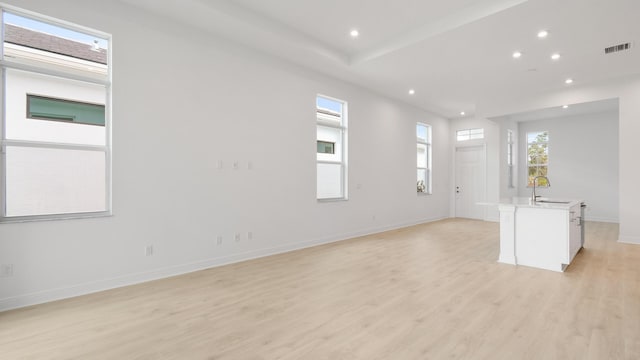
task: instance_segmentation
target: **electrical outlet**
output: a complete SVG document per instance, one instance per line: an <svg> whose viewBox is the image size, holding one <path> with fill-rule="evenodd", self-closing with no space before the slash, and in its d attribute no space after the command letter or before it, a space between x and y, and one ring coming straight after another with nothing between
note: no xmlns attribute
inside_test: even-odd
<svg viewBox="0 0 640 360"><path fill-rule="evenodd" d="M238 170L239 168L239 163L237 160L233 162L233 168L234 170Z"/></svg>
<svg viewBox="0 0 640 360"><path fill-rule="evenodd" d="M145 256L152 256L154 251L153 246L154 245L147 245L145 248Z"/></svg>
<svg viewBox="0 0 640 360"><path fill-rule="evenodd" d="M250 230L247 234L247 238L248 240L252 240L253 238L253 234Z"/></svg>
<svg viewBox="0 0 640 360"><path fill-rule="evenodd" d="M235 240L236 242L240 242L241 238L241 234L240 233L236 233L235 236Z"/></svg>
<svg viewBox="0 0 640 360"><path fill-rule="evenodd" d="M0 265L0 277L9 277L13 276L13 264L4 264Z"/></svg>
<svg viewBox="0 0 640 360"><path fill-rule="evenodd" d="M220 235L217 236L217 240L216 242L217 246L221 246L223 242L223 237Z"/></svg>

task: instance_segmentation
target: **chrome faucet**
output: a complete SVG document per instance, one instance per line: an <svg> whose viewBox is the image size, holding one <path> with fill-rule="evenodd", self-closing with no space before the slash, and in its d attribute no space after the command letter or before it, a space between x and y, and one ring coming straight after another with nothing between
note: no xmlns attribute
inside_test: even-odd
<svg viewBox="0 0 640 360"><path fill-rule="evenodd" d="M547 186L550 187L550 183L549 179L545 176L536 176L533 180L533 184L531 201L534 203L536 202L538 196L539 197L541 196L536 195L536 187L537 179L542 178L544 178L547 182Z"/></svg>

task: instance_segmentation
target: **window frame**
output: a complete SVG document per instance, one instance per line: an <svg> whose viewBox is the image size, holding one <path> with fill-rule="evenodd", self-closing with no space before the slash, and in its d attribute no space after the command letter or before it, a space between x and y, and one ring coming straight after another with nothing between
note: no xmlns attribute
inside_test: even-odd
<svg viewBox="0 0 640 360"><path fill-rule="evenodd" d="M0 70L2 81L0 88L0 107L2 114L0 122L0 223L89 218L112 216L112 89L112 38L110 34L45 15L2 3L0 3L0 25L2 29L0 33ZM6 114L7 72L14 70L41 75L56 77L66 80L72 80L104 86L105 94L105 102L104 106L105 116L105 140L104 145L92 145L42 141L6 139ZM59 214L46 214L11 216L7 216L7 170L6 151L7 147L17 147L74 150L102 152L105 158L105 210L101 211L63 213ZM106 72L104 76L85 76L76 72L63 70L38 64L30 64L12 60L4 56L5 45L4 30L5 12L22 17L93 36L107 42ZM88 125L81 123L76 123L80 125Z"/></svg>
<svg viewBox="0 0 640 360"><path fill-rule="evenodd" d="M348 111L348 105L347 101L320 94L316 94L315 100L316 116L316 201L322 202L344 201L348 200ZM317 150L317 133L319 127L325 127L334 129L340 131L341 153L341 157L340 161L319 160ZM342 194L338 197L326 197L322 198L318 197L318 164L341 165L341 174L340 185ZM317 104L319 98L321 98L341 104L340 122L323 120L322 117L329 116L321 111ZM335 153L335 143L334 145L334 155Z"/></svg>
<svg viewBox="0 0 640 360"><path fill-rule="evenodd" d="M511 129L507 129L507 140L506 147L507 145L506 151L507 159L507 186L511 189L515 188L514 179L514 143L515 145L514 136L514 131Z"/></svg>
<svg viewBox="0 0 640 360"><path fill-rule="evenodd" d="M416 188L418 195L432 195L432 126L421 122L416 122L416 157L418 157L417 151L417 147L421 145L425 146L426 150L425 159L426 162L425 167L419 167L416 160L417 171L424 170L425 172L425 191L421 192ZM424 127L426 130L427 138L425 139L418 137L418 127Z"/></svg>
<svg viewBox="0 0 640 360"><path fill-rule="evenodd" d="M549 130L544 130L542 131L530 131L525 133L526 143L526 154L525 154L527 166L526 174L527 184L527 188L533 187L533 185L529 183L529 171L531 167L539 168L542 167L546 167L547 171L547 174L542 176L548 176L549 162ZM529 154L530 146L533 144L546 144L546 150L547 162L543 164L531 164ZM547 137L545 142L529 142L529 134L540 134L545 132ZM540 188L549 187L549 185L547 184L540 185L536 184L536 187ZM538 170L536 170L536 174L540 174Z"/></svg>

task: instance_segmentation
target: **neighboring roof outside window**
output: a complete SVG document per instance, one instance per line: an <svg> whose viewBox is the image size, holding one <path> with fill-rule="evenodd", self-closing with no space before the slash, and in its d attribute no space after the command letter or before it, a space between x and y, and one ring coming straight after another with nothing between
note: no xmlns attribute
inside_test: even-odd
<svg viewBox="0 0 640 360"><path fill-rule="evenodd" d="M102 48L95 49L91 44L84 43L28 29L14 25L9 24L5 24L5 42L26 47L58 54L107 65L107 50Z"/></svg>

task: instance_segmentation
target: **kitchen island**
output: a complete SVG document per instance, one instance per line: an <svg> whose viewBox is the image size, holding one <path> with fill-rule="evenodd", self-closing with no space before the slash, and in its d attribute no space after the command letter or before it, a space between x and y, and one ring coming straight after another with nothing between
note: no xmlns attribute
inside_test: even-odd
<svg viewBox="0 0 640 360"><path fill-rule="evenodd" d="M584 242L583 234L584 226L583 214L584 204L582 200L557 199L540 199L534 202L529 198L513 198L508 200L501 201L499 205L500 219L500 251L498 262L515 265L523 265L561 272L565 270L582 247Z"/></svg>

